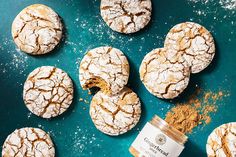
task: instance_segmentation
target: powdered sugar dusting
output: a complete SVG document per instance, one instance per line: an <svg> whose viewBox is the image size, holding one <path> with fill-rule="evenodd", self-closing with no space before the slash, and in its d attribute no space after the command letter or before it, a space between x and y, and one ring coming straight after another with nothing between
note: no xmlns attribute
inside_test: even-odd
<svg viewBox="0 0 236 157"><path fill-rule="evenodd" d="M235 23L236 7L236 0L221 0L217 1L213 0L188 0L188 4L193 8L192 12L198 17L192 17L188 20L200 23L204 23L207 21L211 21L211 25L206 26L214 36L215 35L222 33L220 31L216 31L218 27L219 24L222 24L222 26L227 27L227 30L231 30L230 32L226 32L231 34L227 40L230 42L232 41L232 34L234 34Z"/></svg>
<svg viewBox="0 0 236 157"><path fill-rule="evenodd" d="M13 49L9 49L9 45L14 45L13 41L8 38L5 38L4 41L0 47L1 53L8 53L9 58L6 59L7 60L9 59L9 61L3 62L0 63L0 70L4 73L9 73L10 75L10 70L13 70L18 71L19 74L23 74L25 70L26 70L28 66L27 62L28 58L28 55L22 52L17 48Z"/></svg>
<svg viewBox="0 0 236 157"><path fill-rule="evenodd" d="M190 2L199 3L197 2L205 3L205 4L209 2L209 0L189 0Z"/></svg>
<svg viewBox="0 0 236 157"><path fill-rule="evenodd" d="M217 3L224 9L228 10L232 10L236 11L236 0L219 0L218 2L213 0L189 0L189 2L196 3L206 4L211 3Z"/></svg>
<svg viewBox="0 0 236 157"><path fill-rule="evenodd" d="M28 64L24 65L26 61L28 58L28 56L23 54L19 49L16 49L17 53L12 54L12 63L10 63L16 67L14 68L19 68L20 65L22 68L22 64L24 66L29 66L27 65ZM24 72L22 71L20 71L20 74Z"/></svg>
<svg viewBox="0 0 236 157"><path fill-rule="evenodd" d="M220 2L219 2L222 7L222 8L230 10L236 10L236 0L220 0Z"/></svg>
<svg viewBox="0 0 236 157"><path fill-rule="evenodd" d="M78 126L77 125L76 131L71 135L72 137L72 147L73 145L72 150L73 152L84 153L84 151L88 151L89 147L86 146L91 145L97 146L96 147L97 149L101 148L101 144L99 144L103 141L97 139L95 134L89 134L90 131L85 129L82 129ZM88 153L91 155L94 153L91 151Z"/></svg>

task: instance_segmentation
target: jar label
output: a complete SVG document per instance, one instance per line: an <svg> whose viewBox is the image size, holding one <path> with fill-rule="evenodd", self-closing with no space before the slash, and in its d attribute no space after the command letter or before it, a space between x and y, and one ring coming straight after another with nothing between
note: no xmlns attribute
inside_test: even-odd
<svg viewBox="0 0 236 157"><path fill-rule="evenodd" d="M138 151L140 157L178 157L183 150L184 148L184 146L178 143L169 137L159 129L155 127L151 124L148 122L141 131L135 140L132 144L132 147Z"/></svg>

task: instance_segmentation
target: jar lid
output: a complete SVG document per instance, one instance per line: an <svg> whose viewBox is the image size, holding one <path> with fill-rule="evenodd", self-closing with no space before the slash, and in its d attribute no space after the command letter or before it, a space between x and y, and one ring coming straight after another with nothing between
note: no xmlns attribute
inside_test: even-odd
<svg viewBox="0 0 236 157"><path fill-rule="evenodd" d="M151 123L157 127L161 130L168 136L180 144L183 145L185 144L188 138L187 136L175 128L171 126L165 121L161 118L159 116L155 115L152 120Z"/></svg>

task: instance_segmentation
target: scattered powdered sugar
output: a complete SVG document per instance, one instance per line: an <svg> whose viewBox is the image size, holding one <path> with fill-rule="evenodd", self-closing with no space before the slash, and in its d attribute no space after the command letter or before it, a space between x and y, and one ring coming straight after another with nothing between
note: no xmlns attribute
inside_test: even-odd
<svg viewBox="0 0 236 157"><path fill-rule="evenodd" d="M31 118L32 114L32 112L28 112L27 117L29 120Z"/></svg>
<svg viewBox="0 0 236 157"><path fill-rule="evenodd" d="M28 58L28 56L26 55L18 49L16 49L16 53L13 53L12 56L12 60L11 64L14 66L16 66L14 67L18 69L20 68L24 68L28 66L26 63L26 62ZM22 72L24 71L20 71L20 74L24 73Z"/></svg>
<svg viewBox="0 0 236 157"><path fill-rule="evenodd" d="M205 3L205 4L209 2L209 0L189 0L190 2L199 3L197 2Z"/></svg>
<svg viewBox="0 0 236 157"><path fill-rule="evenodd" d="M194 10L195 13L200 16L207 16L207 13L205 11L198 9L199 10Z"/></svg>
<svg viewBox="0 0 236 157"><path fill-rule="evenodd" d="M222 8L230 10L236 10L236 0L220 0L219 2L222 7Z"/></svg>
<svg viewBox="0 0 236 157"><path fill-rule="evenodd" d="M77 44L73 42L67 41L66 39L65 44L65 45L70 46L73 52L76 53L77 53ZM79 52L82 52L80 49Z"/></svg>
<svg viewBox="0 0 236 157"><path fill-rule="evenodd" d="M228 30L231 30L231 32L226 32L232 34L234 33L235 21L236 9L236 0L217 0L219 1L211 0L188 0L188 4L194 9L192 11L198 16L190 18L190 21L192 21L202 24L200 23L204 23L207 19L208 22L209 20L211 21L211 25L206 25L207 29L213 34L216 35L221 33L218 31L216 31L218 27L219 24L221 24L228 27ZM228 42L234 41L232 39L232 37L234 36L230 35L228 39L227 38Z"/></svg>
<svg viewBox="0 0 236 157"><path fill-rule="evenodd" d="M8 53L8 56L10 56L10 61L5 62L1 62L0 65L0 69L2 73L7 73L11 74L11 71L7 71L10 70L14 70L19 72L19 74L23 74L26 69L28 66L27 62L28 58L28 55L23 52L22 52L17 48L13 49L9 49L9 45L14 45L14 42L8 38L5 38L4 41L0 47L1 53Z"/></svg>
<svg viewBox="0 0 236 157"><path fill-rule="evenodd" d="M211 3L211 4L214 3L219 3L221 7L227 10L236 10L236 0L219 0L218 2L214 0L189 0L189 2L194 3L208 4Z"/></svg>
<svg viewBox="0 0 236 157"><path fill-rule="evenodd" d="M40 124L38 124L37 127L43 129L44 129L44 126Z"/></svg>
<svg viewBox="0 0 236 157"><path fill-rule="evenodd" d="M73 145L72 149L74 153L75 152L84 153L85 151L89 151L89 149L92 149L88 147L88 145L92 145L97 147L95 148L99 148L101 145L102 140L97 141L99 140L97 139L95 134L90 134L91 131L86 129L82 129L78 126L77 125L76 131L71 135L72 137L72 147ZM93 151L89 152L90 155L92 155Z"/></svg>

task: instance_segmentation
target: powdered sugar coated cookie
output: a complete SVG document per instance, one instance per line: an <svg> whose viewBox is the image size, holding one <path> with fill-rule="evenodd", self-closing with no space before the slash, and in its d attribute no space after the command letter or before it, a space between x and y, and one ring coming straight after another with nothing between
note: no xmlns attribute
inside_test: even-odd
<svg viewBox="0 0 236 157"><path fill-rule="evenodd" d="M102 17L108 26L113 30L122 33L133 33L138 31L145 27L149 22L151 18L151 14L152 8L151 0L101 0L101 4L100 8Z"/></svg>
<svg viewBox="0 0 236 157"><path fill-rule="evenodd" d="M17 15L12 24L12 35L15 42L19 49L29 54L34 55L39 55L47 53L53 50L57 44L58 44L61 39L62 35L62 29L63 27L60 19L58 15L50 8L44 5L40 4L36 4L29 6L24 9Z"/></svg>

